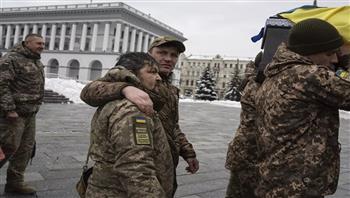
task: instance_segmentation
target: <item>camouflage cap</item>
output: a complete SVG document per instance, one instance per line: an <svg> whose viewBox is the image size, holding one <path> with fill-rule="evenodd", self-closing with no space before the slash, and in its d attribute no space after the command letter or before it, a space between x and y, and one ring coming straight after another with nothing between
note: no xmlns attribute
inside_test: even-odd
<svg viewBox="0 0 350 198"><path fill-rule="evenodd" d="M185 51L185 47L183 43L174 37L170 36L161 36L157 38L156 38L151 44L149 48L150 51L153 47L158 47L162 45L168 45L173 46L177 48L179 53L181 53Z"/></svg>

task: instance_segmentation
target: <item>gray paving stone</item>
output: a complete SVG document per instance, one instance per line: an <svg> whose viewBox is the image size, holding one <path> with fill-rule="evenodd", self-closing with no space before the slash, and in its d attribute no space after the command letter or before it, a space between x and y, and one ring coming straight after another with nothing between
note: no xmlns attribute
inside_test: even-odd
<svg viewBox="0 0 350 198"><path fill-rule="evenodd" d="M75 184L80 176L85 159L89 144L89 138L90 122L95 109L84 105L44 104L37 117L37 155L34 159L32 165L28 166L25 180L38 189L38 197L47 198L77 198L78 196L75 190ZM229 176L229 172L224 167L228 142L232 139L239 122L240 109L236 108L219 106L210 104L200 103L180 103L180 124L182 129L195 147L200 164L200 168L197 174L192 175L185 171L187 164L181 159L177 170L178 174L178 182L179 186L175 197L188 198L219 198L224 197ZM341 119L340 136L340 142L342 143L341 160L341 172L337 192L329 198L350 198L350 129L349 120ZM6 166L0 169L0 197L7 197L16 198L20 196L6 196L2 194L5 182Z"/></svg>
<svg viewBox="0 0 350 198"><path fill-rule="evenodd" d="M44 179L40 173L36 172L26 172L24 175L26 183L27 182L41 181L44 180ZM5 184L6 182L6 178L5 174L0 176L0 184Z"/></svg>
<svg viewBox="0 0 350 198"><path fill-rule="evenodd" d="M193 195L189 196L183 196L180 198L201 198L201 197L196 195Z"/></svg>

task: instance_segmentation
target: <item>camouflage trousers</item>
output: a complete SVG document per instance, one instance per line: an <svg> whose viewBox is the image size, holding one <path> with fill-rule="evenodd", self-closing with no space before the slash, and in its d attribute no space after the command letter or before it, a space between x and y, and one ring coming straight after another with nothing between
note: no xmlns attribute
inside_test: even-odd
<svg viewBox="0 0 350 198"><path fill-rule="evenodd" d="M33 149L35 142L35 137L36 115L34 114L31 115L18 117L15 121L11 122L7 121L3 118L1 118L0 123L0 130L4 138L2 147L6 148L5 150L10 151L5 153L6 159L1 162L0 167L9 160L9 165L7 171L7 183L15 184L20 183L24 181L24 173L28 163L32 155Z"/></svg>
<svg viewBox="0 0 350 198"><path fill-rule="evenodd" d="M227 187L226 194L225 198L254 198L256 197L254 193L254 191L257 185L257 176L256 172L248 169L246 170L241 170L240 172L232 171L231 170L230 176L229 183Z"/></svg>

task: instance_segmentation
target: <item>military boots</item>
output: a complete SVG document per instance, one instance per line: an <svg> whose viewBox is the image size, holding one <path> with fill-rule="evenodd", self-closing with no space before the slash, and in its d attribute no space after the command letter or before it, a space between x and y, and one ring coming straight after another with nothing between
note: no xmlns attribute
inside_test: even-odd
<svg viewBox="0 0 350 198"><path fill-rule="evenodd" d="M17 183L13 184L11 183L7 183L5 186L5 190L4 188L5 193L13 194L30 195L34 195L36 194L36 190L32 187L26 184L22 183Z"/></svg>

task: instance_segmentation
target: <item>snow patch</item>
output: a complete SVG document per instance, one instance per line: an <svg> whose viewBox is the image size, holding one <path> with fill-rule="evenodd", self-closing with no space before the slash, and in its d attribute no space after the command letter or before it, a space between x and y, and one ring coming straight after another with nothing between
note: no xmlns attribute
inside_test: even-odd
<svg viewBox="0 0 350 198"><path fill-rule="evenodd" d="M57 78L46 78L45 81L45 89L48 89L63 95L68 98L75 103L82 104L80 103L85 103L80 99L80 95L81 91L85 85L74 80L61 79Z"/></svg>
<svg viewBox="0 0 350 198"><path fill-rule="evenodd" d="M186 99L180 99L180 103L204 103L216 105L229 107L240 108L241 108L241 106L240 102L225 100L216 100L212 101L204 100Z"/></svg>

